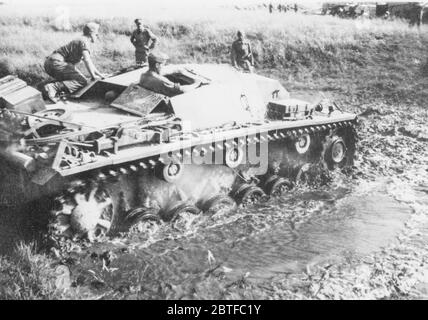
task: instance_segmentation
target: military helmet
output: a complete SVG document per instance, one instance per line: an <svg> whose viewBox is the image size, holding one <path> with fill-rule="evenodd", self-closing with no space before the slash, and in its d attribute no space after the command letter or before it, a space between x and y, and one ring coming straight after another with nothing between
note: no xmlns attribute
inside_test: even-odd
<svg viewBox="0 0 428 320"><path fill-rule="evenodd" d="M86 36L87 35L92 32L93 33L98 33L100 25L98 23L92 22L90 22L86 24L85 25L83 28L83 32Z"/></svg>
<svg viewBox="0 0 428 320"><path fill-rule="evenodd" d="M155 63L165 63L168 59L169 58L166 54L160 53L150 53L148 57L148 61L150 64Z"/></svg>

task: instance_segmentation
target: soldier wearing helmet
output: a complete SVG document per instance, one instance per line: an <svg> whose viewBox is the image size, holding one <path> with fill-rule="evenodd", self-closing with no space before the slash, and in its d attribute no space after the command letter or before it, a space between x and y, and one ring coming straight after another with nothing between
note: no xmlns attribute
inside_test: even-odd
<svg viewBox="0 0 428 320"><path fill-rule="evenodd" d="M104 76L94 65L91 58L92 44L95 43L98 36L99 24L92 22L85 24L83 31L83 35L54 51L51 55L47 57L44 64L44 68L47 73L57 81L46 84L43 88L44 94L53 102L57 102L59 93L73 93L77 91L81 88L87 85L88 81L84 75L75 67L82 59L92 80L99 78L104 78Z"/></svg>
<svg viewBox="0 0 428 320"><path fill-rule="evenodd" d="M192 90L200 86L201 82L196 80L195 83L187 85L182 85L178 83L174 83L167 78L165 76L161 75L162 67L166 62L169 58L164 54L160 53L156 54L150 53L148 59L149 70L142 74L140 80L139 85L144 88L160 94L162 94L170 97L182 93Z"/></svg>
<svg viewBox="0 0 428 320"><path fill-rule="evenodd" d="M147 59L149 51L154 48L157 40L157 37L147 28L142 28L142 19L135 19L136 28L133 32L130 39L135 48L135 59L137 65L142 65L147 63Z"/></svg>
<svg viewBox="0 0 428 320"><path fill-rule="evenodd" d="M237 40L234 41L231 48L231 62L234 67L238 69L241 68L249 72L253 72L254 60L252 50L250 43L246 41L244 33L238 30L237 35Z"/></svg>

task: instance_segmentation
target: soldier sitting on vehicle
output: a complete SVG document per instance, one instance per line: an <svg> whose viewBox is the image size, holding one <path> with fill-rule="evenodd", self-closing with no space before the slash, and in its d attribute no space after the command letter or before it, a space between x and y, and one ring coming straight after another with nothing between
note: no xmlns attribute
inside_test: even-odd
<svg viewBox="0 0 428 320"><path fill-rule="evenodd" d="M247 42L243 33L244 32L238 31L237 34L238 39L233 42L231 49L231 60L232 66L238 69L241 68L249 72L253 72L254 60L251 46L249 42Z"/></svg>
<svg viewBox="0 0 428 320"><path fill-rule="evenodd" d="M133 32L130 39L135 48L135 55L136 65L140 66L147 63L147 58L150 50L154 48L157 40L157 37L147 28L142 28L142 23L141 19L135 19L135 23L137 27Z"/></svg>
<svg viewBox="0 0 428 320"><path fill-rule="evenodd" d="M170 97L182 93L192 90L200 86L202 82L195 80L193 84L184 85L177 83L173 82L161 74L162 67L168 59L168 57L161 53L156 54L150 53L148 57L149 70L142 74L140 80L139 85L144 88Z"/></svg>
<svg viewBox="0 0 428 320"><path fill-rule="evenodd" d="M91 58L92 45L96 40L98 36L99 24L92 22L85 25L83 29L83 36L74 40L54 51L51 55L47 57L44 64L44 68L47 73L57 81L46 84L43 88L44 93L52 102L56 102L60 99L58 97L61 92L68 93L73 93L77 91L81 88L87 85L88 81L84 75L75 66L83 59L87 70L90 75L92 80L105 77L94 65Z"/></svg>

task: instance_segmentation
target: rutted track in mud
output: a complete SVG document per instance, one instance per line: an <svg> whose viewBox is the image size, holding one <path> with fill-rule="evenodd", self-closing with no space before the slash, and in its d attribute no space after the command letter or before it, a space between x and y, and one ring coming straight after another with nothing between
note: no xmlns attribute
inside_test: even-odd
<svg viewBox="0 0 428 320"><path fill-rule="evenodd" d="M78 246L70 253L60 255L62 260L71 270L73 284L70 290L85 290L98 297L151 299L160 298L370 298L418 297L418 291L414 292L418 281L422 281L427 269L425 258L426 242L424 232L427 226L427 150L422 133L415 134L403 125L403 115L378 108L374 113L363 117L359 130L361 139L354 169L346 174L335 172L331 184L314 188L301 186L279 197L271 198L268 202L232 211L222 210L213 214L183 217L174 224L166 223L154 226L145 222L135 226L131 232L101 243ZM419 117L412 123L417 127ZM380 126L379 116L384 120Z"/></svg>
<svg viewBox="0 0 428 320"><path fill-rule="evenodd" d="M379 249L394 238L410 215L410 210L389 197L381 194L384 183L374 183L361 192L350 194L354 190L345 188L342 184L315 191L300 189L280 198L272 199L266 203L233 212L218 212L213 216L187 216L177 225L173 226L165 224L156 229L151 229L151 234L147 237L147 230L107 243L96 245L72 256L80 262L75 266L74 273L79 274L83 284L97 286L102 293L112 297L121 289L126 297L151 298L213 298L226 297L229 293L226 287L242 280L259 290L272 278L283 275L304 272L307 266L327 261L340 262L345 254L362 257ZM212 294L202 288L218 285L219 290ZM389 204L382 209L375 208L379 201ZM140 231L148 225L140 224Z"/></svg>
<svg viewBox="0 0 428 320"><path fill-rule="evenodd" d="M402 133L398 116L385 117L390 126L386 134L377 128L376 116L371 115L362 119L358 164L351 174L344 175L337 172L329 185L314 189L300 187L280 197L232 212L220 211L213 215L187 216L174 225L163 224L157 229L141 224L132 232L121 238L117 238L108 243L93 245L71 256L71 268L80 286L86 286L106 297L148 298L392 298L409 294L426 269L425 262L407 257L423 248L413 244L419 231L416 221L423 221L427 210L422 203L425 193L416 189L425 190L427 151L422 141ZM374 164L373 156L381 156L388 154L395 166ZM407 160L416 149L420 151L411 162ZM378 141L383 149L378 153L373 152L380 147L371 141ZM326 270L330 268L336 272L326 277ZM402 263L407 269L394 268ZM415 199L405 199L413 194Z"/></svg>

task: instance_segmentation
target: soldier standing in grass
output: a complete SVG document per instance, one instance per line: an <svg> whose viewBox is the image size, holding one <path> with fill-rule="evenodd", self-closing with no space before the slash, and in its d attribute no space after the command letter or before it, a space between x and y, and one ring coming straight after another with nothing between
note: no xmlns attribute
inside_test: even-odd
<svg viewBox="0 0 428 320"><path fill-rule="evenodd" d="M241 68L249 72L253 72L254 60L251 46L249 42L247 42L243 33L244 32L238 31L237 34L238 39L233 42L231 49L231 60L232 66L238 69Z"/></svg>
<svg viewBox="0 0 428 320"><path fill-rule="evenodd" d="M135 19L135 23L137 28L133 32L130 39L135 48L135 53L136 65L140 66L147 63L148 54L150 50L154 48L157 40L157 37L147 28L142 28L142 19Z"/></svg>
<svg viewBox="0 0 428 320"><path fill-rule="evenodd" d="M102 73L97 70L92 61L91 56L92 44L95 43L98 36L99 24L92 22L85 25L83 29L83 36L76 39L54 51L51 55L47 57L44 64L44 68L47 73L57 81L46 84L43 88L44 93L52 102L56 102L60 99L58 97L61 92L68 93L73 93L77 91L81 88L87 85L88 81L84 75L75 66L83 60L87 70L90 75L92 80L105 77Z"/></svg>
<svg viewBox="0 0 428 320"><path fill-rule="evenodd" d="M417 19L417 26L419 27L423 24L423 20L424 14L425 5L421 5L419 9L419 11Z"/></svg>

